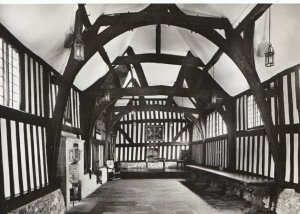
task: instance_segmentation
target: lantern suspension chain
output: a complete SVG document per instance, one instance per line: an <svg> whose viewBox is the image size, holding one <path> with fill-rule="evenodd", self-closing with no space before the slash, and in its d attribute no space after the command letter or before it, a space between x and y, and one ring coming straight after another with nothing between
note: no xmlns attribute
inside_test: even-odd
<svg viewBox="0 0 300 214"><path fill-rule="evenodd" d="M269 43L271 43L271 8L269 8Z"/></svg>

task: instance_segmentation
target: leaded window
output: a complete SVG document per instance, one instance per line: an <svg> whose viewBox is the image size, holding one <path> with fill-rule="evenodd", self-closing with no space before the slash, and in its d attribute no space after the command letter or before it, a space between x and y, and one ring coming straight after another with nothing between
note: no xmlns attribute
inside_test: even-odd
<svg viewBox="0 0 300 214"><path fill-rule="evenodd" d="M19 55L17 51L9 44L4 41L4 40L0 38L0 104L3 105L7 106L12 108L19 109L20 100L19 95L20 97L19 86Z"/></svg>

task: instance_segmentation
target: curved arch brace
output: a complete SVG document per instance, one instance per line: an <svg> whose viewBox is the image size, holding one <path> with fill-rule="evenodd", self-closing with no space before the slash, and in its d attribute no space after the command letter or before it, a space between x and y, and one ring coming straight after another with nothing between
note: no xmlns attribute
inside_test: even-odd
<svg viewBox="0 0 300 214"><path fill-rule="evenodd" d="M48 141L49 140L54 143L53 159L55 163L57 159L57 153L59 146L60 137L63 114L66 104L68 93L77 74L82 67L96 52L98 46L103 46L114 38L130 30L147 25L164 24L176 26L190 30L203 36L223 50L235 63L239 68L247 80L258 104L270 143L271 152L272 152L278 177L282 179L282 168L277 146L278 142L274 126L270 115L270 111L267 107L267 103L264 97L262 86L254 67L250 65L243 51L243 47L241 35L233 31L232 29L226 32L226 40L212 28L208 26L201 28L189 24L189 17L181 14L180 19L169 19L167 15L165 18L159 19L154 16L149 16L147 20L143 19L136 23L120 25L113 25L109 27L96 36L90 35L85 36L90 40L85 39L86 46L86 50L85 52L86 58L84 62L74 61L72 51L63 76L63 80L59 86L59 91L57 96L57 100L50 129ZM56 174L56 164L53 163L52 177ZM94 29L90 32L95 32Z"/></svg>

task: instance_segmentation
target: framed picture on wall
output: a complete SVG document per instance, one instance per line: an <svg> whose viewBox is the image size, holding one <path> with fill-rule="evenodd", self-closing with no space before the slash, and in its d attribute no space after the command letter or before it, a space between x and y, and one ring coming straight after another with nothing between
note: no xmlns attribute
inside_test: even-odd
<svg viewBox="0 0 300 214"><path fill-rule="evenodd" d="M163 141L164 137L164 127L161 125L146 125L145 130L145 140L148 141Z"/></svg>

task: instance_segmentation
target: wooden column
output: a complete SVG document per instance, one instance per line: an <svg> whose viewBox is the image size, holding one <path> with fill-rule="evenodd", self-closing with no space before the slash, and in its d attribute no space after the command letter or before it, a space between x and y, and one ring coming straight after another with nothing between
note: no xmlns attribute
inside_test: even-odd
<svg viewBox="0 0 300 214"><path fill-rule="evenodd" d="M261 114L261 117L269 140L270 148L272 154L274 159L276 172L276 178L282 180L284 179L284 165L285 161L282 156L279 150L279 145L277 137L277 132L274 126L271 116L271 112L268 104L265 98L264 90L261 83L254 65L251 59L247 58L247 50L243 47L249 47L249 44L245 45L241 35L236 32L232 31L228 37L227 41L231 48L225 51L227 54L235 63L239 68L245 77L249 85ZM253 43L253 40L247 40L252 43Z"/></svg>

